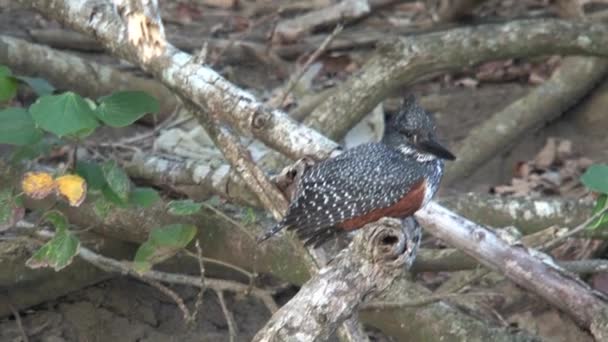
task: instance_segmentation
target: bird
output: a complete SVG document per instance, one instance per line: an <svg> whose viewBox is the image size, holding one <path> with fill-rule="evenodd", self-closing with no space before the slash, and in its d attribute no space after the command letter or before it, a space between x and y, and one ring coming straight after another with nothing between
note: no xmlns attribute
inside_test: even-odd
<svg viewBox="0 0 608 342"><path fill-rule="evenodd" d="M304 170L299 178L294 195L285 215L279 222L260 237L257 241L262 242L284 229L293 230L306 246L318 247L342 232L351 232L383 217L406 218L411 216L429 202L437 192L444 170L444 160L455 160L455 156L438 142L436 135L436 126L431 113L421 107L412 94L402 100L398 112L387 123L382 141L363 144L347 150L335 157L319 162Z"/></svg>

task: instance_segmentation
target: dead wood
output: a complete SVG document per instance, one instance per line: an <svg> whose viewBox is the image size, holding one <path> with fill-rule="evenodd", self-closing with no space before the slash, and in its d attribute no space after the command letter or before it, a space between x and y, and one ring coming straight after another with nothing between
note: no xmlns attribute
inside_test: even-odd
<svg viewBox="0 0 608 342"><path fill-rule="evenodd" d="M34 2L23 0L22 4L38 10L77 30L93 35L112 53L142 67L156 76L160 81L174 89L179 96L187 98L205 111L219 116L240 132L250 134L288 156L297 158L306 155L322 158L327 157L338 146L334 143L316 132L294 122L283 112L265 107L250 94L233 85L212 69L200 64L194 57L178 50L166 42L149 52L134 47L128 39L127 35L121 34L124 24L110 6L96 6L88 0L66 1ZM97 17L96 25L103 22L105 26L93 25L86 18Z"/></svg>
<svg viewBox="0 0 608 342"><path fill-rule="evenodd" d="M339 137L349 130L353 122L358 122L394 90L401 86L411 83L432 72L453 70L491 60L508 58L557 54L580 54L606 56L608 51L596 43L601 44L608 43L608 26L602 23L574 22L559 20L544 19L515 21L499 25L482 25L470 28L458 28L445 31L386 41L377 49L377 53L355 75L339 86L337 91L324 102L306 119L305 123L314 128L333 126L331 138Z"/></svg>
<svg viewBox="0 0 608 342"><path fill-rule="evenodd" d="M209 210L187 217L181 217L179 221L196 225L198 229L198 238L201 242L206 257L224 261L247 270L262 273L270 273L290 283L303 284L309 277L308 267L302 255L294 250L284 234L274 237L271 243L258 245L252 237L261 232L272 223L260 216L255 225L246 225L252 232L245 232L232 222L240 222L239 211L231 205L222 205L217 208L224 212L223 216ZM495 336L500 340L508 341L514 332L504 329L490 327L453 308L443 304L435 304L422 308L404 308L396 310L372 312L364 315L366 321L396 336L409 336L413 329L421 336L434 336L438 339L446 334L456 336L460 334L449 329L454 324L470 328L469 336ZM93 204L85 202L81 207L77 208L60 205L59 209L66 214L70 222L74 225L92 227L93 231L110 238L138 243L144 242L153 228L167 224L176 222L176 217L166 213L166 202L162 201L147 209L131 209L114 208L106 217L99 217ZM8 259L10 267L4 269L9 271L10 279L6 279L6 284L15 284L14 288L28 289L22 284L14 280L33 270L25 269L24 263L31 253L27 250L20 253L8 253L12 256L19 255L21 257ZM409 301L428 296L428 290L423 291L421 286L402 279L400 283L419 290L407 291ZM403 288L393 286L385 292L386 299L392 296L403 299ZM64 281L63 274L69 275L72 267L76 273L80 269L74 265L59 274L49 270L49 275ZM31 209L48 208L49 203L37 201L27 201L26 206ZM450 323L444 321L438 325L437 318L443 316L450 317ZM47 300L45 296L26 304L34 305ZM407 317L407 324L396 323L397 317ZM66 287L66 291L80 288L84 283L75 282L75 288ZM107 254L116 257L112 252Z"/></svg>
<svg viewBox="0 0 608 342"><path fill-rule="evenodd" d="M220 116L242 132L252 132L254 136L290 156L310 155L319 158L325 157L335 148L335 144L313 131L287 120L284 113L263 108L253 97L230 84L214 72L192 61L190 56L177 51L170 46L154 45L151 50L143 49L139 46L131 46L124 36L119 34L123 28L122 23L108 8L96 7L85 1L74 1L66 2L58 0L32 4L37 8L70 25L94 34L116 54L142 66L152 72L164 82L170 84L181 96L189 98L200 107ZM606 44L588 44L589 41L599 41L606 37L603 26L596 26L597 30L583 36L583 42L570 40L557 46L569 52L606 53L600 49ZM509 270L516 269L522 264L536 265L540 262L528 254L516 253L515 248L507 248L501 244L508 253L514 253L519 257ZM545 31L544 46L549 51L555 42L548 38L558 36L562 37L567 34L556 35L554 30L548 37ZM424 61L435 58L446 63L445 68L455 65L442 59L443 53L425 57ZM434 225L435 234L440 235L453 227L441 225ZM466 250L470 246L462 240L450 240L455 246ZM535 279L526 279L528 287L537 291L541 291ZM587 322L587 317L582 317L579 323L593 329L598 325ZM552 266L543 264L550 274L558 278ZM550 283L547 292L558 290L555 283ZM558 22L559 25L574 26L579 24ZM453 38L442 42L444 46L457 39ZM528 28L532 35L540 33L532 28ZM589 294L585 291L582 295L591 302ZM519 37L510 43L519 47L516 43L520 41ZM458 60L461 55L448 57ZM569 313L576 314L577 306ZM494 47L486 47L487 51L492 51ZM576 37L580 37L580 30L577 30ZM571 284L570 280L564 279L566 284ZM505 47L506 52L515 53ZM506 38L514 39L510 34ZM159 37L153 37L156 43ZM103 27L96 26L103 22Z"/></svg>
<svg viewBox="0 0 608 342"><path fill-rule="evenodd" d="M33 41L40 44L49 46L56 49L65 49L88 52L102 52L104 51L103 47L96 43L97 42L86 35L76 32L58 28L47 28L43 29L34 29L27 31Z"/></svg>
<svg viewBox="0 0 608 342"><path fill-rule="evenodd" d="M539 339L524 332L492 325L468 315L462 315L449 304L444 301L429 301L426 305L380 309L365 309L359 314L362 319L372 325L380 328L385 332L400 341L424 341L438 339L448 341L464 341L475 342L496 341L513 342L517 341L524 342L539 341ZM394 304L429 299L433 293L425 287L411 280L406 275L400 275L392 284L377 300ZM427 326L422 326L418 324L420 320L433 323Z"/></svg>
<svg viewBox="0 0 608 342"><path fill-rule="evenodd" d="M417 247L417 234L413 231L419 228L413 219L408 220L408 228L403 227L400 220L385 218L368 226L362 234L358 234L348 247L342 251L326 266L302 286L297 294L275 314L271 318L264 328L256 334L253 341L326 341L342 321L351 316L362 302L379 294L390 285L396 276L404 271L411 263L411 254Z"/></svg>
<svg viewBox="0 0 608 342"><path fill-rule="evenodd" d="M552 258L540 252L529 249L520 244L510 245L489 230L463 218L438 205L432 203L416 213L416 217L430 233L451 245L457 246L466 253L474 257L487 267L499 271L515 283L535 293L547 301L570 315L578 324L592 333L596 339L603 340L607 338L608 310L605 297L593 291L588 285L569 273L557 267Z"/></svg>
<svg viewBox="0 0 608 342"><path fill-rule="evenodd" d="M286 43L293 42L303 35L321 26L328 26L337 24L341 22L354 20L362 17L370 12L370 6L367 0L343 0L328 7L307 13L301 16L279 22L273 34L273 40L280 43Z"/></svg>
<svg viewBox="0 0 608 342"><path fill-rule="evenodd" d="M539 128L558 117L582 98L608 73L608 59L571 57L563 60L561 65L549 79L529 92L526 96L516 101L503 110L499 111L469 132L457 151L458 159L446 167L445 184L449 184L463 177L469 175L481 165L493 157L505 151L517 142L527 133Z"/></svg>
<svg viewBox="0 0 608 342"><path fill-rule="evenodd" d="M442 22L453 21L460 19L468 15L471 15L472 10L477 6L486 0L440 0L438 5L437 12L438 20Z"/></svg>

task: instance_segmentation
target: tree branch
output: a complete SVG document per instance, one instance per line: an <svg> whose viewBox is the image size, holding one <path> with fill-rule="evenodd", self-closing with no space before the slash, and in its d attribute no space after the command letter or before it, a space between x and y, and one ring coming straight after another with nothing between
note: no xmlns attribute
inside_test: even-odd
<svg viewBox="0 0 608 342"><path fill-rule="evenodd" d="M232 85L212 70L197 64L192 57L168 45L152 54L142 53L127 40L121 20L110 7L83 0L62 1L58 0L34 1L20 0L72 27L96 36L100 42L116 54L151 72L182 97L189 99L208 112L216 114L243 133L249 132L270 146L291 157L311 156L320 159L328 157L337 145L316 132L293 122L284 113L265 108L249 94ZM370 111L394 85L409 82L430 71L445 70L480 62L489 58L500 58L558 52L603 55L608 53L608 26L599 24L547 20L543 21L524 21L475 29L463 29L400 41L381 49L381 56L367 63L378 68L374 78L365 80L356 77L344 86L341 93L348 94L348 99L336 102L332 106L322 105L320 109L332 110L339 119L350 111L361 116ZM450 213L434 218L428 212L445 213L445 209L432 204L417 214L435 235L506 273L507 277L539 294L575 317L579 323L600 337L606 324L605 305L584 286L565 275L552 265L543 263L524 250L509 246L492 233ZM580 290L577 297L558 302L555 296L569 289ZM471 238L476 238L478 242L498 248L493 254L470 245ZM543 278L532 277L524 266L542 271ZM589 312L579 312L584 305ZM502 263L507 256L511 262ZM502 257L498 266L496 257ZM453 230L462 234L456 236Z"/></svg>
<svg viewBox="0 0 608 342"><path fill-rule="evenodd" d="M365 230L354 238L349 247L338 254L329 265L320 270L318 274L302 286L298 293L273 316L262 330L254 337L254 341L285 341L295 338L299 341L312 341L327 340L340 323L353 314L364 299L370 298L380 293L391 284L394 278L405 270L409 253L415 244L411 231L402 230L401 221L385 218L367 226Z"/></svg>
<svg viewBox="0 0 608 342"><path fill-rule="evenodd" d="M459 179L470 174L488 160L504 151L518 141L527 133L557 118L589 92L598 82L602 80L608 71L608 60L597 58L570 57L563 60L559 67L548 80L533 89L527 94L502 110L497 112L469 132L457 151L458 159L446 166L445 184L450 184Z"/></svg>
<svg viewBox="0 0 608 342"><path fill-rule="evenodd" d="M108 3L102 3L86 0L51 0L47 1L19 0L21 4L31 7L75 29L93 36L116 56L126 59L154 75L167 86L175 91L180 97L188 99L207 112L216 114L241 133L250 134L287 156L295 158L306 155L322 159L330 155L337 145L317 132L295 122L282 112L268 108L259 102L249 93L233 85L210 68L199 64L193 56L178 50L167 42L162 49L152 54L144 53L130 42L122 20Z"/></svg>
<svg viewBox="0 0 608 342"><path fill-rule="evenodd" d="M412 83L421 77L437 71L448 71L471 66L489 60L555 54L574 54L600 56L608 56L608 26L601 23L565 21L561 20L544 19L540 20L521 20L498 25L482 25L474 27L452 29L445 31L389 40L379 47L376 54L355 75L339 86L337 91L315 109L305 122L313 128L334 126L332 139L342 135L349 129L352 122L358 122L392 91L401 86Z"/></svg>
<svg viewBox="0 0 608 342"><path fill-rule="evenodd" d="M551 257L539 252L520 245L511 246L501 239L493 232L465 219L434 203L431 203L415 214L417 218L429 232L449 244L457 247L492 269L499 271L515 283L537 294L553 305L568 313L578 324L591 331L598 340L607 339L605 327L608 322L608 308L605 301L606 297L594 292L587 284L556 266Z"/></svg>

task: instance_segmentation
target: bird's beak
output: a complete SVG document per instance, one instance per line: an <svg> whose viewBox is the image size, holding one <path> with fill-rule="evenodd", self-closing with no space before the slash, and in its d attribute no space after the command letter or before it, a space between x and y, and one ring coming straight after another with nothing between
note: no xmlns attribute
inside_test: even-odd
<svg viewBox="0 0 608 342"><path fill-rule="evenodd" d="M425 152L430 153L442 159L451 160L455 160L456 158L451 152L434 140L430 139L427 140L419 141L418 145L420 149Z"/></svg>

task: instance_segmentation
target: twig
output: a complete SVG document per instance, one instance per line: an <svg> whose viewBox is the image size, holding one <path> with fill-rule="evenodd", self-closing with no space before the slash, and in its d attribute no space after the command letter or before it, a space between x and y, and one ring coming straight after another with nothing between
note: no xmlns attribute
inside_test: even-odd
<svg viewBox="0 0 608 342"><path fill-rule="evenodd" d="M8 306L14 317L17 325L17 327L20 332L23 339L23 342L29 342L29 339L25 330L22 323L21 317L19 313L11 303L8 303Z"/></svg>
<svg viewBox="0 0 608 342"><path fill-rule="evenodd" d="M376 301L368 303L362 306L362 310L378 310L393 309L407 307L418 307L423 306L444 300L466 296L504 296L503 294L497 293L457 293L451 292L453 293L435 294L431 295L418 299L410 301L394 302Z"/></svg>
<svg viewBox="0 0 608 342"><path fill-rule="evenodd" d="M212 211L223 219L227 221L235 226L241 230L246 235L252 239L252 241L256 241L256 238L254 234L243 225L239 222L233 219L224 213L220 210L209 204L204 202L202 202L202 206Z"/></svg>
<svg viewBox="0 0 608 342"><path fill-rule="evenodd" d="M220 260L212 258L206 257L202 257L202 261L206 263L210 263L222 266L233 270L246 276L248 279L254 277L254 274L240 267L230 263ZM187 249L183 251L187 255L198 260L198 256L197 253L195 253Z"/></svg>
<svg viewBox="0 0 608 342"><path fill-rule="evenodd" d="M199 263L200 277L201 286L194 306L194 311L189 322L193 323L195 322L198 314L203 303L203 296L206 289L205 280L205 271L203 259L202 252L199 239L196 239L195 245L197 252L197 258Z"/></svg>
<svg viewBox="0 0 608 342"><path fill-rule="evenodd" d="M264 16L260 18L249 26L246 31L233 35L230 37L228 42L223 49L221 49L211 64L211 67L214 67L227 50L228 50L234 45L236 41L244 38L250 34L253 30L253 29L266 22L278 16L278 13L274 12Z"/></svg>
<svg viewBox="0 0 608 342"><path fill-rule="evenodd" d="M157 281L140 275L136 273L131 273L131 275L144 282L156 288L163 293L172 299L176 303L178 307L182 312L184 321L188 323L192 322L192 316L189 310L180 296L172 290L166 286Z"/></svg>
<svg viewBox="0 0 608 342"><path fill-rule="evenodd" d="M331 34L326 37L326 38L314 53L311 55L309 57L305 63L289 81L287 85L280 101L279 102L279 107L283 106L285 101L290 93L313 62L317 60L320 55L324 53L329 45L333 40L343 29L343 25L337 25Z"/></svg>
<svg viewBox="0 0 608 342"><path fill-rule="evenodd" d="M86 261L106 271L117 272L134 276L139 275L130 264L102 256L85 247L80 247L79 256ZM142 277L167 283L186 285L201 288L203 287L200 277L151 270L140 275ZM212 289L218 291L228 291L238 293L246 293L250 286L227 280L206 278L204 283L206 288ZM267 291L254 287L250 294L261 300L266 305L270 312L277 312L277 306L272 297Z"/></svg>
<svg viewBox="0 0 608 342"><path fill-rule="evenodd" d="M595 220L600 217L608 211L608 208L605 207L590 217L582 223L577 226L573 229L562 235L557 237L551 241L548 242L540 247L539 249L543 251L550 251L558 246L564 241L572 236L576 235L586 229L589 224Z"/></svg>
<svg viewBox="0 0 608 342"><path fill-rule="evenodd" d="M229 332L230 340L230 342L235 342L238 335L237 334L237 327L236 323L232 314L227 307L227 306L224 299L223 293L222 291L218 291L216 290L215 292L219 300L220 305L224 314L227 324Z"/></svg>
<svg viewBox="0 0 608 342"><path fill-rule="evenodd" d="M256 164L251 158L250 154L246 148L239 142L237 137L229 130L222 125L217 114L213 113L210 115L196 115L199 121L231 166L235 169L252 192L256 194L265 208L271 212L276 219L280 219L287 209L288 204L286 200L278 190L268 179L265 174ZM187 99L183 99L185 104L193 113L197 113L201 112L196 105ZM234 106L238 106L238 101L235 101Z"/></svg>

